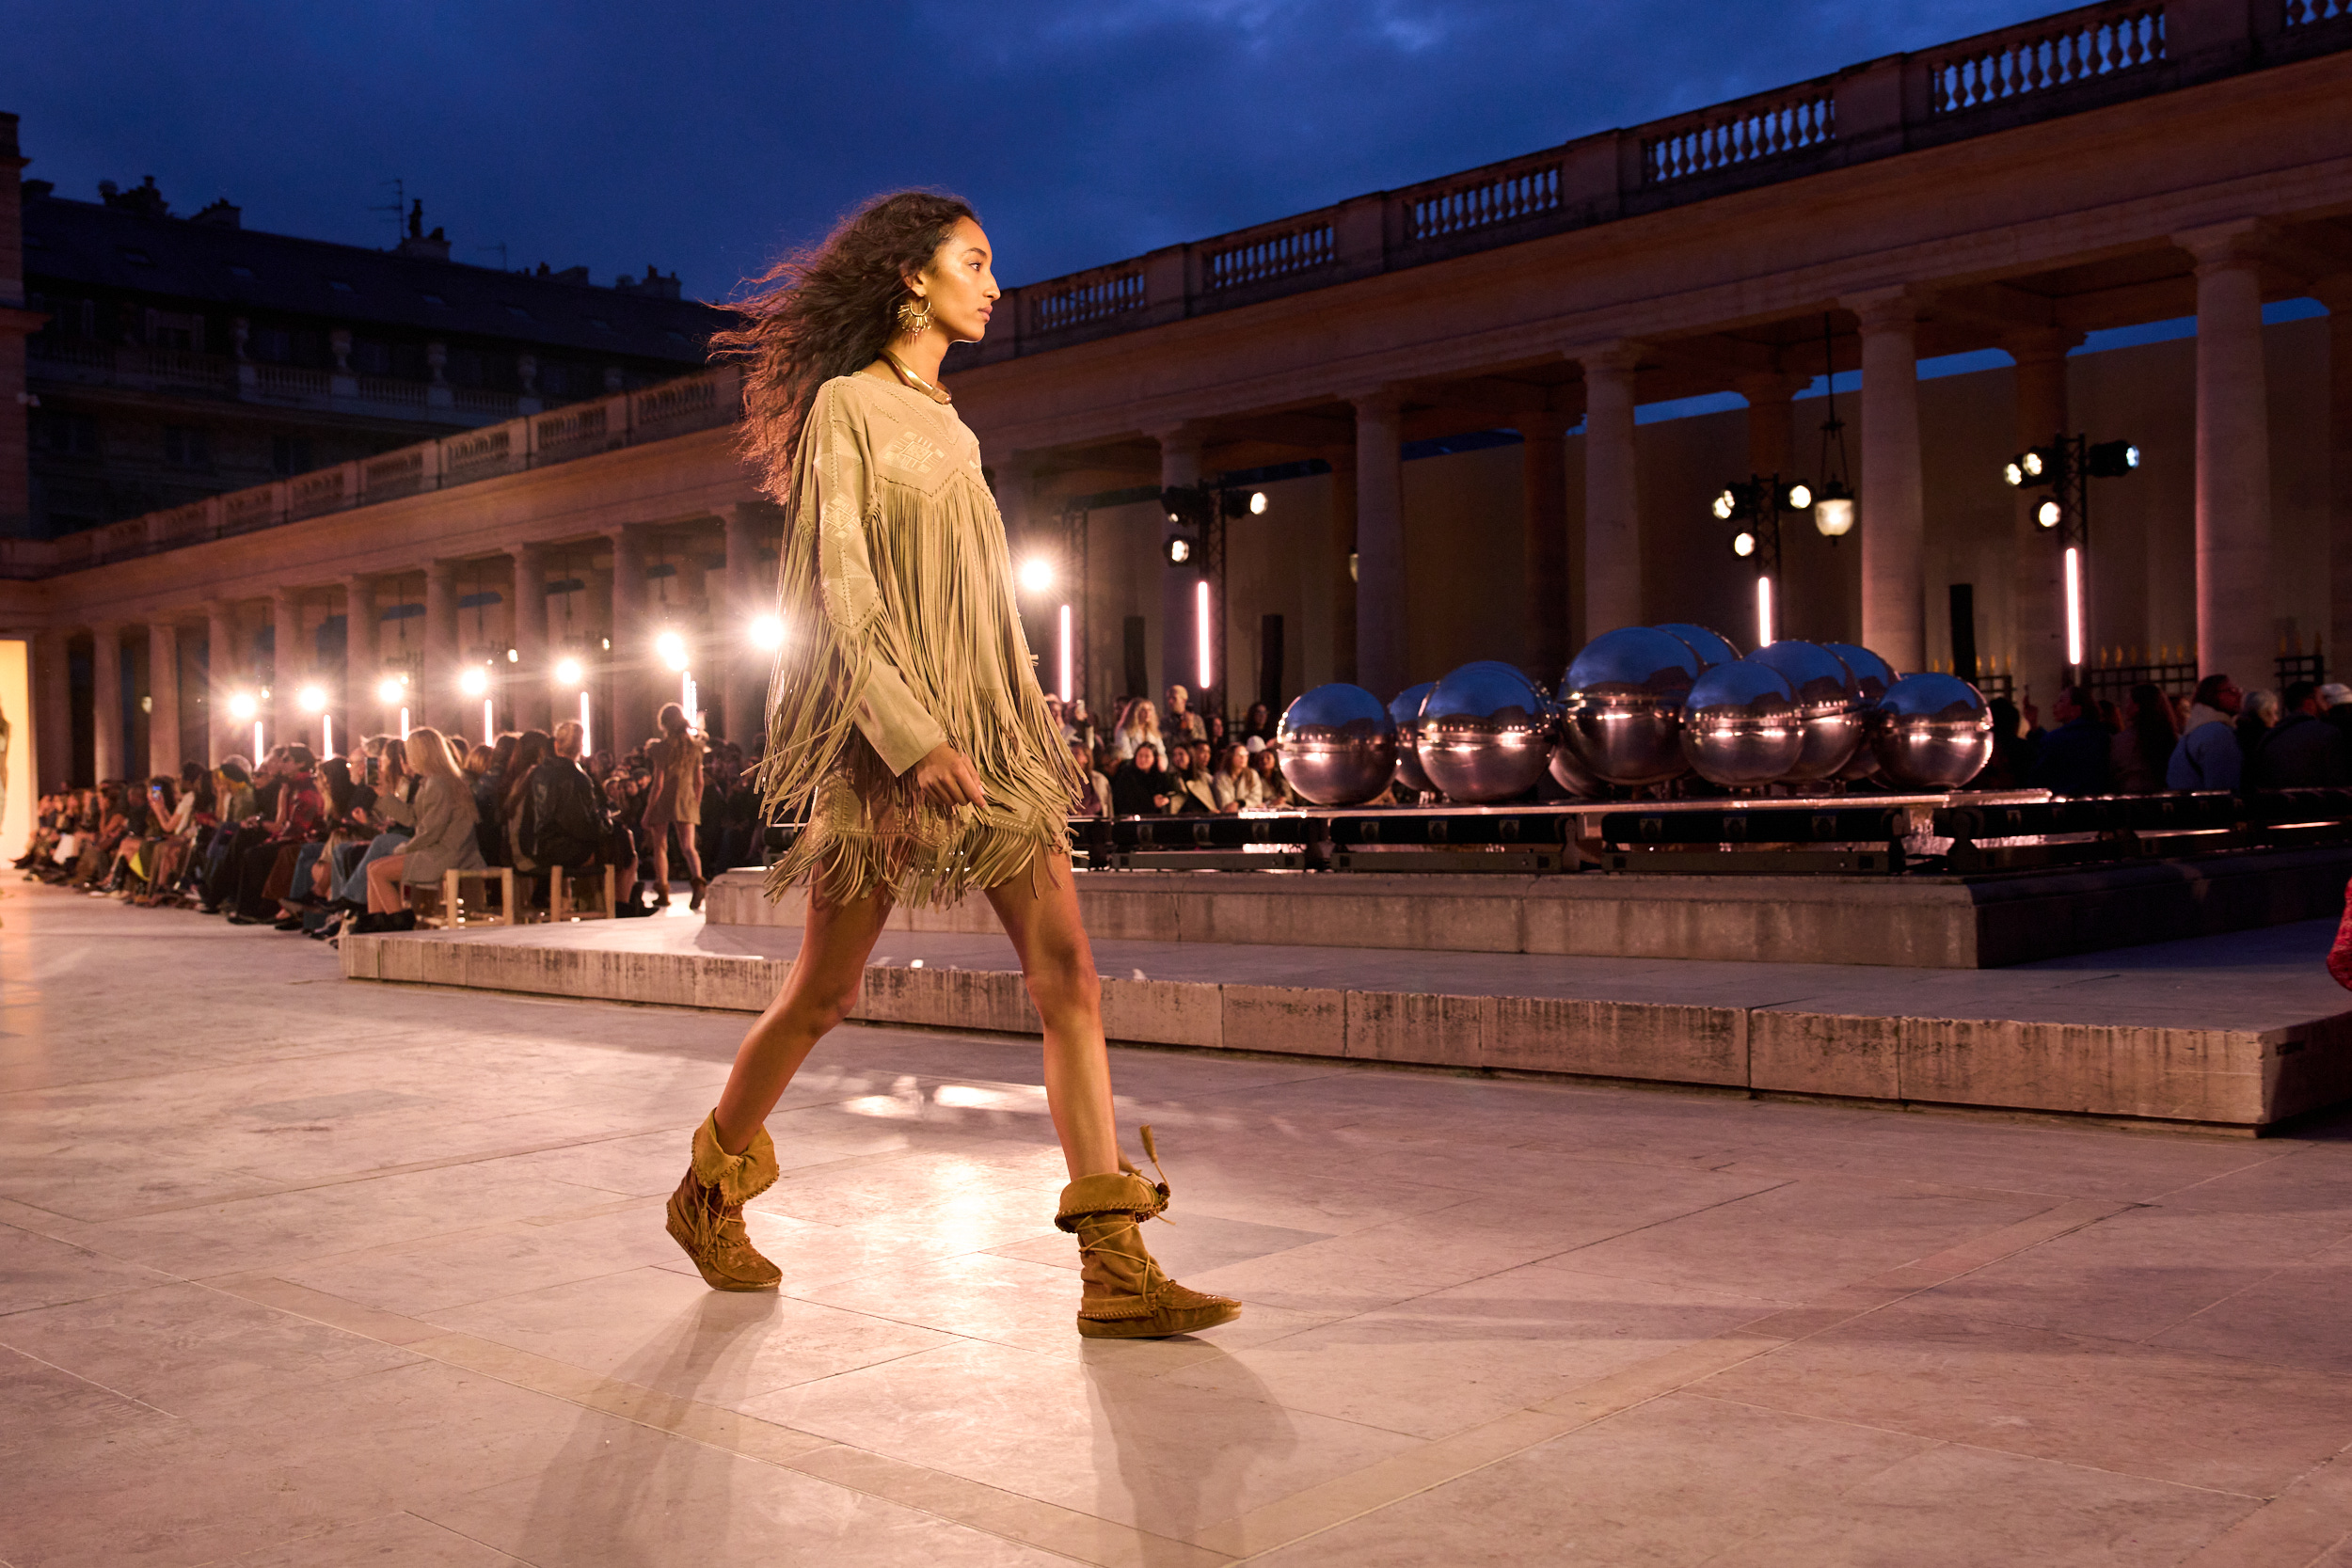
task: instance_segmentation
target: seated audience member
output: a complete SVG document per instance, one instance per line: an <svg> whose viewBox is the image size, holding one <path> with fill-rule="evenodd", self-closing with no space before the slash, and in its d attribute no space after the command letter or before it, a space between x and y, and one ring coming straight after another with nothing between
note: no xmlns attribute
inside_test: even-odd
<svg viewBox="0 0 2352 1568"><path fill-rule="evenodd" d="M1065 707L1063 717L1063 730L1066 739L1087 746L1090 751L1098 744L1097 727L1083 698L1073 698Z"/></svg>
<svg viewBox="0 0 2352 1568"><path fill-rule="evenodd" d="M1219 763L1212 782L1217 811L1233 815L1248 809L1256 809L1264 803L1264 786L1263 779L1249 768L1249 754L1244 745L1232 744L1225 747L1219 755Z"/></svg>
<svg viewBox="0 0 2352 1568"><path fill-rule="evenodd" d="M2282 708L2278 692L2265 689L2256 689L2247 693L2234 727L2241 758L2241 787L2254 787L2252 781L2257 759L2271 731L2282 718Z"/></svg>
<svg viewBox="0 0 2352 1568"><path fill-rule="evenodd" d="M2340 683L2328 683L2317 688L2317 697L2322 718L2346 735L2347 740L2352 740L2352 688Z"/></svg>
<svg viewBox="0 0 2352 1568"><path fill-rule="evenodd" d="M2058 728L2044 734L2026 782L2064 796L2094 796L2108 793L2112 734L2101 721L2090 692L2079 685L2061 686L2051 708Z"/></svg>
<svg viewBox="0 0 2352 1568"><path fill-rule="evenodd" d="M1265 793L1264 804L1269 807L1294 806L1300 803L1300 799L1281 775L1278 747L1269 745L1251 754L1251 768L1260 774Z"/></svg>
<svg viewBox="0 0 2352 1568"><path fill-rule="evenodd" d="M1157 754L1164 755L1166 745L1156 710L1148 700L1136 699L1130 703L1111 735L1112 748L1120 760L1132 759L1142 745L1151 744Z"/></svg>
<svg viewBox="0 0 2352 1568"><path fill-rule="evenodd" d="M1278 722L1267 705L1262 702L1253 705L1248 709L1243 721L1239 737L1244 740L1253 737L1269 744L1277 737Z"/></svg>
<svg viewBox="0 0 2352 1568"><path fill-rule="evenodd" d="M2204 676L2196 689L2180 741L2166 769L2167 787L2178 791L2235 791L2241 784L2243 759L2233 723L2243 705L2243 693L2225 673Z"/></svg>
<svg viewBox="0 0 2352 1568"><path fill-rule="evenodd" d="M290 883L294 857L323 822L324 805L312 755L307 746L297 745L274 750L273 758L283 752L276 781L275 808L266 834L238 857L230 923L240 925L273 923L278 918L278 903Z"/></svg>
<svg viewBox="0 0 2352 1568"><path fill-rule="evenodd" d="M470 784L443 735L428 726L416 726L407 739L407 759L420 783L412 803L415 833L404 850L379 858L368 869L370 921L361 921L358 930L405 928L414 923L407 905L407 888L438 886L449 870L483 869L485 865L475 830L479 819Z"/></svg>
<svg viewBox="0 0 2352 1568"><path fill-rule="evenodd" d="M509 865L520 873L539 870L539 864L522 852L525 820L531 806L530 778L548 753L550 737L547 732L534 729L522 732L510 756L501 783L496 805L498 836L501 857L491 863Z"/></svg>
<svg viewBox="0 0 2352 1568"><path fill-rule="evenodd" d="M551 753L534 767L530 781L530 811L523 820L529 835L522 847L532 862L540 866L579 870L598 863L610 834L609 820L593 782L578 764L583 735L580 722L568 720L557 725L551 737Z"/></svg>
<svg viewBox="0 0 2352 1568"><path fill-rule="evenodd" d="M1205 735L1200 717L1190 709L1190 694L1187 688L1180 684L1172 684L1168 688L1166 705L1160 716L1160 728L1168 742L1204 739Z"/></svg>
<svg viewBox="0 0 2352 1568"><path fill-rule="evenodd" d="M2111 786L2117 793L2148 794L2164 792L2167 768L2179 737L2174 726L2172 705L2168 696L2153 684L2142 683L2133 687L2122 708L2123 727L2113 738L2109 750Z"/></svg>
<svg viewBox="0 0 2352 1568"><path fill-rule="evenodd" d="M2249 762L2245 783L2249 787L2268 788L2329 787L2352 784L2352 746L2343 732L2321 718L2316 686L2305 679L2290 684L2280 695L2281 716L2264 736L2258 752Z"/></svg>
<svg viewBox="0 0 2352 1568"><path fill-rule="evenodd" d="M1207 814L1216 812L1214 788L1205 761L1208 750L1205 742L1179 743L1171 749L1170 766L1177 782L1177 795L1170 812L1177 814L1195 813Z"/></svg>
<svg viewBox="0 0 2352 1568"><path fill-rule="evenodd" d="M1137 746L1134 756L1111 781L1113 799L1119 816L1165 815L1172 809L1177 794L1177 783L1173 774L1160 767L1156 747L1147 741Z"/></svg>
<svg viewBox="0 0 2352 1568"><path fill-rule="evenodd" d="M1112 789L1108 779L1095 768L1092 757L1084 742L1073 739L1069 744L1069 751L1074 767L1086 781L1073 800L1072 815L1099 817L1112 815Z"/></svg>

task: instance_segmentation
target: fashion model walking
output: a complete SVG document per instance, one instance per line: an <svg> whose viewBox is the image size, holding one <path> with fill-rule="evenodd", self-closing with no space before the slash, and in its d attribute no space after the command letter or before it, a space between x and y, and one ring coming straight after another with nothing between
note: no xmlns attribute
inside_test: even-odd
<svg viewBox="0 0 2352 1568"><path fill-rule="evenodd" d="M714 1289L773 1289L781 1272L750 1244L741 1208L779 1174L765 1119L815 1044L847 1015L888 912L898 900L942 903L982 891L1014 945L1043 1026L1044 1089L1068 1171L1055 1223L1079 1239L1082 1282L1077 1331L1091 1338L1152 1338L1189 1332L1234 1319L1240 1304L1176 1285L1150 1257L1139 1226L1166 1208L1168 1185L1146 1181L1120 1150L1096 977L1067 853L1066 817L1079 784L1047 712L1019 623L1003 525L984 481L977 440L955 413L939 371L948 346L982 338L998 296L988 239L967 205L948 196L906 191L869 202L810 254L780 265L716 346L743 362L748 451L788 515L779 591L787 639L776 660L760 784L766 807L806 823L770 879L771 895L805 884L809 902L801 948L780 995L747 1034L718 1105L693 1136L690 1167L669 1205L669 1229Z"/></svg>

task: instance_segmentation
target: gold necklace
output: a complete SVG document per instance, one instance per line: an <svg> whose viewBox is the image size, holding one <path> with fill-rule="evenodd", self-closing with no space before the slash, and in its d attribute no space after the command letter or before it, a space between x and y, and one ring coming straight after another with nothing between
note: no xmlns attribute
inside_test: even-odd
<svg viewBox="0 0 2352 1568"><path fill-rule="evenodd" d="M910 369L893 353L885 347L882 353L906 385L924 393L941 404L951 404L952 397L946 389L927 380Z"/></svg>

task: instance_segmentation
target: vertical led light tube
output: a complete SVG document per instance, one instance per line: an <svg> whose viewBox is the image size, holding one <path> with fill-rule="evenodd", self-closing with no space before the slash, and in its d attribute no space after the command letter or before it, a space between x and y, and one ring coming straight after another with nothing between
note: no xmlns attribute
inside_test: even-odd
<svg viewBox="0 0 2352 1568"><path fill-rule="evenodd" d="M1772 584L1770 576L1759 576L1756 580L1756 603L1757 648L1769 646L1775 641L1773 622Z"/></svg>
<svg viewBox="0 0 2352 1568"><path fill-rule="evenodd" d="M582 733L581 756L593 759L594 752L591 721L590 695L586 689L580 691L580 721Z"/></svg>
<svg viewBox="0 0 2352 1568"><path fill-rule="evenodd" d="M698 695L696 685L690 672L681 674L681 706L691 725L693 721Z"/></svg>
<svg viewBox="0 0 2352 1568"><path fill-rule="evenodd" d="M2069 666L2078 668L2083 664L2084 636L2080 551L2079 546L2070 546L2064 551L2063 565L2066 626L2066 658Z"/></svg>
<svg viewBox="0 0 2352 1568"><path fill-rule="evenodd" d="M322 759L335 754L331 714L321 713L322 732Z"/></svg>
<svg viewBox="0 0 2352 1568"><path fill-rule="evenodd" d="M1073 696L1073 607L1067 603L1059 606L1058 622L1059 641L1058 654L1058 694L1065 704L1071 702Z"/></svg>
<svg viewBox="0 0 2352 1568"><path fill-rule="evenodd" d="M495 746L494 700L485 696L484 703L484 745L488 746Z"/></svg>
<svg viewBox="0 0 2352 1568"><path fill-rule="evenodd" d="M411 729L409 709L404 705L399 711L399 724L400 737L405 743L407 739Z"/></svg>
<svg viewBox="0 0 2352 1568"><path fill-rule="evenodd" d="M1211 601L1209 582L1204 578L1196 585L1197 658L1197 684L1200 692L1205 694L1212 682L1211 641Z"/></svg>

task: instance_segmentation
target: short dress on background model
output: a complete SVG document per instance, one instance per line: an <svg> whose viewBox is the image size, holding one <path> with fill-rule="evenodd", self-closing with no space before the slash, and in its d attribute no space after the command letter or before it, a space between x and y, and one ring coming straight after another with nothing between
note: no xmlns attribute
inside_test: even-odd
<svg viewBox="0 0 2352 1568"><path fill-rule="evenodd" d="M836 904L884 893L899 902L941 904L998 884L1067 847L1067 819L1079 782L1056 736L1020 623L1003 523L984 480L977 439L951 408L897 383L860 373L827 381L814 401L801 443L781 572L780 612L786 632L771 681L768 748L758 778L768 811L806 824L769 877L771 898L798 884ZM912 768L944 740L969 759L984 786L986 805L941 809L916 797Z"/></svg>

